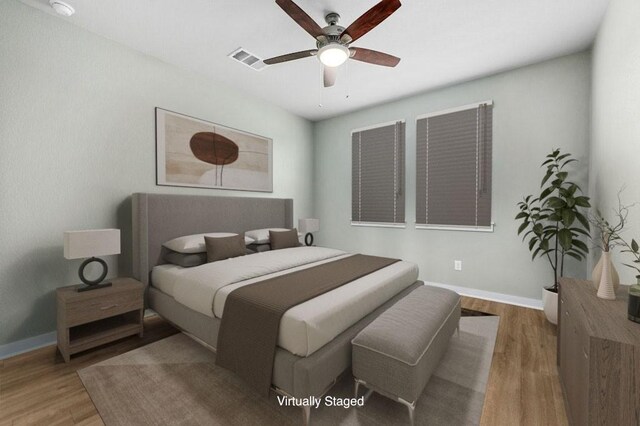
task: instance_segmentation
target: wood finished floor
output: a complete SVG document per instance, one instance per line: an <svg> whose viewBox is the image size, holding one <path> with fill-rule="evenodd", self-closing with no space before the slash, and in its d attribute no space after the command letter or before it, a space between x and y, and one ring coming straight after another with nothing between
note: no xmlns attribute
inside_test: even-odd
<svg viewBox="0 0 640 426"><path fill-rule="evenodd" d="M481 421L481 425L566 425L567 421L555 362L556 344L556 328L547 323L542 312L524 308L471 298L463 298L463 307L501 316L500 323ZM0 426L21 425L97 425L103 424L90 398L76 373L80 369L176 333L174 328L156 316L145 319L145 335L142 339L133 337L74 356L69 364L64 363L61 356L53 346L40 349L0 361Z"/></svg>

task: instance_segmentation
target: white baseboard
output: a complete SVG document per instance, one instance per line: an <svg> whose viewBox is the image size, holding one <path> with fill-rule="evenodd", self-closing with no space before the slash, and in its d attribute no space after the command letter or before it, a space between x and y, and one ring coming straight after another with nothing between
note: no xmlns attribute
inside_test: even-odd
<svg viewBox="0 0 640 426"><path fill-rule="evenodd" d="M459 294L465 296L486 300L524 307L539 310L543 310L543 304L541 299L537 299L522 297L476 289L445 284L430 282L425 282L425 284L449 289L455 291Z"/></svg>
<svg viewBox="0 0 640 426"><path fill-rule="evenodd" d="M43 347L55 344L57 343L56 331L47 333L22 340L2 345L0 345L0 360L4 359L27 352Z"/></svg>

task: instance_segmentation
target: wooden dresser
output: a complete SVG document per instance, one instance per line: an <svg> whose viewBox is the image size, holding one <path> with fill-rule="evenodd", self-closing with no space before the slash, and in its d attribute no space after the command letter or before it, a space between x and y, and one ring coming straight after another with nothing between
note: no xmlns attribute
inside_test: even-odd
<svg viewBox="0 0 640 426"><path fill-rule="evenodd" d="M617 301L599 300L591 281L562 278L560 282L560 290L558 308L558 357L559 373L570 423L574 425L606 425L633 426L640 425L640 324L627 320L627 287L621 286L617 293Z"/></svg>

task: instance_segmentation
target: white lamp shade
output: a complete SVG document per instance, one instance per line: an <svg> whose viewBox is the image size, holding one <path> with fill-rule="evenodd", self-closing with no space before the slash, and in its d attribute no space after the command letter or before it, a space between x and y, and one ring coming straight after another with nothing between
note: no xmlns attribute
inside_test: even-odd
<svg viewBox="0 0 640 426"><path fill-rule="evenodd" d="M306 234L307 233L315 232L319 231L319 219L311 218L305 218L303 219L299 219L298 226L298 230L302 233Z"/></svg>
<svg viewBox="0 0 640 426"><path fill-rule="evenodd" d="M67 259L75 259L120 254L120 229L97 229L95 230L69 231L64 232L64 257Z"/></svg>

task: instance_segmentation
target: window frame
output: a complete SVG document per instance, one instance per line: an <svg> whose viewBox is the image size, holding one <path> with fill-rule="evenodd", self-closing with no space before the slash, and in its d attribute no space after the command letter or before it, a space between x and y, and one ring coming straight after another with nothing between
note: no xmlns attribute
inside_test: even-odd
<svg viewBox="0 0 640 426"><path fill-rule="evenodd" d="M493 233L496 225L493 219L493 183L491 186L492 195L491 204L491 217L489 225L476 226L472 225L457 225L435 224L429 224L414 222L415 229L422 230L458 231L469 232ZM418 146L418 139L417 135L418 121L424 119L478 108L483 105L494 107L494 100L484 100L456 107L449 108L419 115L415 117L416 135L416 151ZM416 191L418 180L416 175ZM491 142L493 149L493 136ZM492 130L493 128L493 118L492 120Z"/></svg>
<svg viewBox="0 0 640 426"><path fill-rule="evenodd" d="M363 221L358 221L350 220L350 226L355 227L393 228L403 229L406 228L407 223L406 216L406 204L407 200L406 183L407 170L406 165L406 119L397 119L362 127L351 130L350 135L350 139L352 144L354 133L357 133L389 126L396 125L401 122L404 127L404 140L401 142L404 143L404 159L403 163L404 173L403 189L404 193L404 217L402 222L385 222ZM351 185L353 185L353 167L351 173ZM353 146L351 146L351 153L353 153ZM353 164L353 157L349 163ZM353 217L353 209L351 214ZM353 192L351 196L353 197Z"/></svg>

